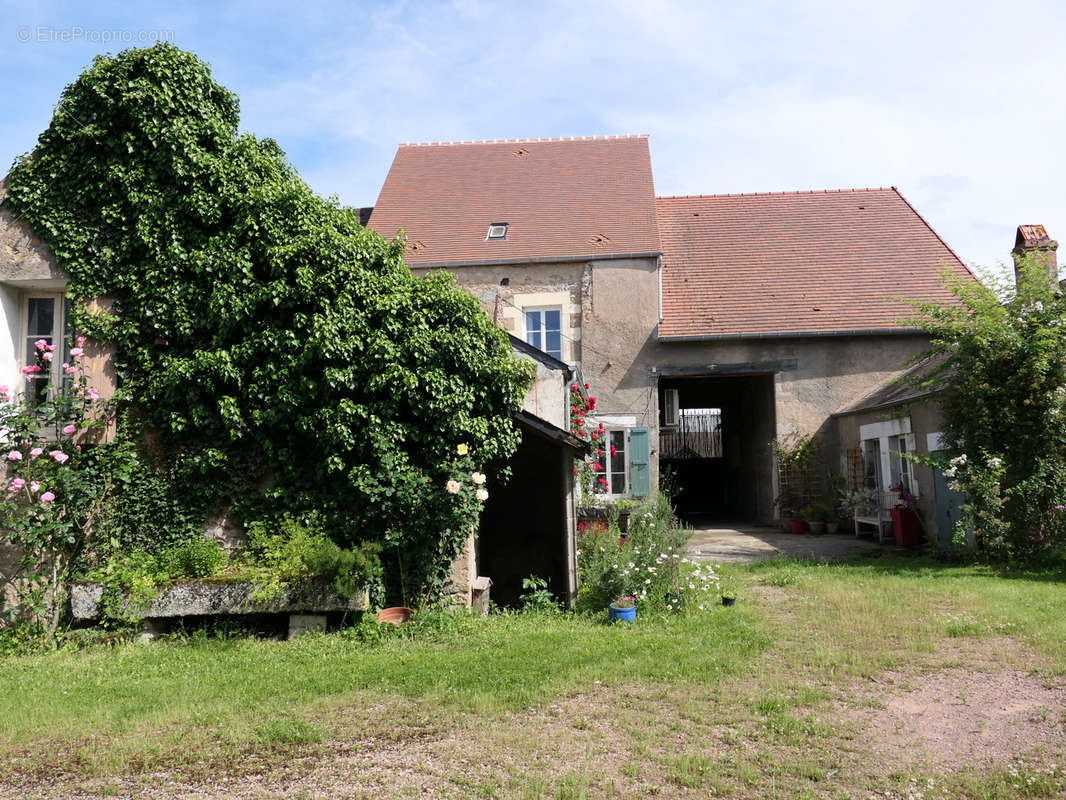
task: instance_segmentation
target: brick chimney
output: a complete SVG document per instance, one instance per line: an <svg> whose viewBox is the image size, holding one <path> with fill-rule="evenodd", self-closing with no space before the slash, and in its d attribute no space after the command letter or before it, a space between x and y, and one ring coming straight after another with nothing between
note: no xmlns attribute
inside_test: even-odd
<svg viewBox="0 0 1066 800"><path fill-rule="evenodd" d="M1018 225L1014 249L1011 252L1015 267L1016 283L1018 278L1020 266L1024 261L1030 258L1043 265L1046 270L1048 279L1052 286L1058 287L1057 242L1051 239L1043 225Z"/></svg>

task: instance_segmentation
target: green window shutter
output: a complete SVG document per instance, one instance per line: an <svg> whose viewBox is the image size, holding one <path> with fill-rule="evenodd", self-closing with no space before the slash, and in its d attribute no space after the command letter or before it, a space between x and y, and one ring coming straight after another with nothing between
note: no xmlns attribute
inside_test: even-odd
<svg viewBox="0 0 1066 800"><path fill-rule="evenodd" d="M631 495L635 497L648 497L651 491L650 468L650 440L649 427L634 427L629 430L630 483Z"/></svg>

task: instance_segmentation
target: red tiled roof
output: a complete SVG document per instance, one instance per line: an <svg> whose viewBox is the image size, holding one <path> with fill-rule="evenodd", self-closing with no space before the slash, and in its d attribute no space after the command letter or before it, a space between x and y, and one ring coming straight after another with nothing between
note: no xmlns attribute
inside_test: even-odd
<svg viewBox="0 0 1066 800"><path fill-rule="evenodd" d="M889 300L888 296L950 301L952 297L939 277L945 267L962 276L973 278L966 266L894 187L856 190L657 198L657 214L663 249L663 316L659 338L811 333L902 328L896 320L914 313L906 304Z"/></svg>
<svg viewBox="0 0 1066 800"><path fill-rule="evenodd" d="M610 137L499 140L480 142L432 143L400 146L370 218L368 226L391 238L402 228L407 230L407 262L415 266L543 259L548 260L598 258L660 251L649 149L646 135ZM508 223L505 240L486 240L489 224Z"/></svg>

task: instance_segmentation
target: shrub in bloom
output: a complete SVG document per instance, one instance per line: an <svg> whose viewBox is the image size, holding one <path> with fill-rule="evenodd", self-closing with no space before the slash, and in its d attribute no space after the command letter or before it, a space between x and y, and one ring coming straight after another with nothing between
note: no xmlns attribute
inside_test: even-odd
<svg viewBox="0 0 1066 800"><path fill-rule="evenodd" d="M58 463L62 464L66 462L69 458L67 454L60 450L54 450L50 451L48 455Z"/></svg>
<svg viewBox="0 0 1066 800"><path fill-rule="evenodd" d="M17 450L10 450L7 455L7 459L10 461L15 461L22 460L22 455L21 451Z"/></svg>
<svg viewBox="0 0 1066 800"><path fill-rule="evenodd" d="M62 432L67 435L73 435L77 430L77 426L72 424L68 424L62 428Z"/></svg>

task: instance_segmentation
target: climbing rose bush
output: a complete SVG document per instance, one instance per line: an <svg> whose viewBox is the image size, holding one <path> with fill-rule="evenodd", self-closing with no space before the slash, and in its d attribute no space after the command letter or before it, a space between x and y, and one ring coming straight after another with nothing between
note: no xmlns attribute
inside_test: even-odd
<svg viewBox="0 0 1066 800"><path fill-rule="evenodd" d="M932 347L918 358L931 366L921 378L922 386L945 388L939 400L944 414L944 433L955 451L950 463L938 464L954 488L966 495L955 539L968 542L985 556L997 559L1032 558L1066 542L1063 515L1055 508L1066 502L1066 299L1038 260L1021 263L1017 286L993 275L982 275L984 283L946 278L958 301L953 304L914 303L921 314L909 322L929 332Z"/></svg>
<svg viewBox="0 0 1066 800"><path fill-rule="evenodd" d="M5 485L0 493L0 530L19 555L11 572L0 576L0 589L11 587L19 600L19 611L45 629L54 630L59 620L65 587L80 558L93 547L111 508L107 501L113 493L116 478L122 477L105 445L103 453L91 445L113 421L111 404L102 402L81 368L85 339L79 336L70 351L70 361L60 366L52 364L55 347L41 340L36 343L36 362L23 369L27 387L0 386L0 430L4 431L1 449L6 451ZM39 383L61 369L63 379L58 386ZM3 622L10 620L15 609L5 609Z"/></svg>
<svg viewBox="0 0 1066 800"><path fill-rule="evenodd" d="M588 419L588 414L596 409L596 397L584 395L578 382L574 380L570 387L571 433L578 438L593 444L592 452L577 461L574 467L574 472L578 477L578 486L583 500L588 500L599 494L607 494L608 486L603 459L606 445L605 427L601 422L593 426ZM586 391L591 387L587 382L584 386Z"/></svg>

